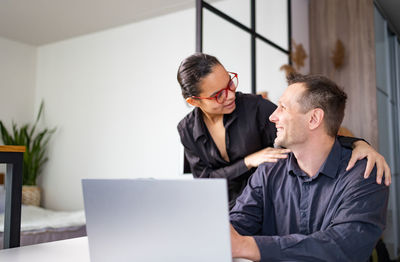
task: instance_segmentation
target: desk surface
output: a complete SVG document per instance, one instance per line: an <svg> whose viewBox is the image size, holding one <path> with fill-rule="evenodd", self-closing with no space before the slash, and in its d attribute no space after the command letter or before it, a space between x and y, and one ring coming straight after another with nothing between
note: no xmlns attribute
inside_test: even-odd
<svg viewBox="0 0 400 262"><path fill-rule="evenodd" d="M89 252L88 245L88 241L87 237L80 237L71 239L57 241L34 245L15 248L0 250L0 261L27 262L25 261L38 262L55 262L53 261L62 262L78 261L81 262L90 262ZM233 262L245 262L250 260L242 259L233 259Z"/></svg>
<svg viewBox="0 0 400 262"><path fill-rule="evenodd" d="M76 261L83 262L90 262L87 237L81 237L65 240L57 241L34 245L8 249L0 250L0 261L4 261L23 262L30 261L34 262L38 261L45 262L51 262L55 261L64 262Z"/></svg>

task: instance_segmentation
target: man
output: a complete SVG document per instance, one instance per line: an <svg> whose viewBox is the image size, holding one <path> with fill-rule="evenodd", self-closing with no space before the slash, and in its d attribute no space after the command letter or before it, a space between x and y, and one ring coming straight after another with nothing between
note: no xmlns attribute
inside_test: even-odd
<svg viewBox="0 0 400 262"><path fill-rule="evenodd" d="M288 148L292 151L287 159L280 160L276 163L268 163L261 165L249 180L248 184L230 214L232 250L233 257L239 257L257 261L272 261L276 260L293 261L366 261L371 253L385 226L388 191L388 187L375 183L376 169L369 178L364 180L363 175L366 165L366 160L358 161L350 171L345 170L351 155L351 150L342 147L335 138L344 116L345 103L347 96L335 83L322 76L292 74L288 78L289 86L281 97L278 107L270 117L270 121L274 122L277 129L276 146Z"/></svg>

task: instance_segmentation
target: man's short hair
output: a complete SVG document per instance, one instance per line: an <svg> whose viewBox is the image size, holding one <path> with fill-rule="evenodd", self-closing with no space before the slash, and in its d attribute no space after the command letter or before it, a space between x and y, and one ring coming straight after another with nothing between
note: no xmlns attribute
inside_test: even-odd
<svg viewBox="0 0 400 262"><path fill-rule="evenodd" d="M321 75L303 75L296 73L292 73L287 76L287 81L289 85L297 83L303 83L306 89L298 101L301 106L304 113L312 109L319 108L324 111L324 121L327 132L329 136L335 137L337 134L340 126L344 117L344 113L347 96L345 92L334 82L327 78Z"/></svg>

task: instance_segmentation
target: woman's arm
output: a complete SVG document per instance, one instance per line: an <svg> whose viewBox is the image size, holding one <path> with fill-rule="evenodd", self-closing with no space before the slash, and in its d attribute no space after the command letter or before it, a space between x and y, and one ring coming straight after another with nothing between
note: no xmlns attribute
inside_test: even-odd
<svg viewBox="0 0 400 262"><path fill-rule="evenodd" d="M248 170L244 162L244 159L240 159L236 161L227 166L218 168L213 168L199 157L197 153L189 148L185 146L184 152L187 159L189 163L193 176L197 178L226 178L227 180L231 180L236 178L246 173Z"/></svg>
<svg viewBox="0 0 400 262"><path fill-rule="evenodd" d="M280 159L287 158L287 154L291 151L289 149L271 148L269 147L249 155L244 158L232 163L227 166L213 169L208 165L193 151L186 147L185 148L185 155L190 165L193 176L199 178L225 178L229 180L234 179L247 172L249 169L258 167L261 164L265 162L276 162Z"/></svg>

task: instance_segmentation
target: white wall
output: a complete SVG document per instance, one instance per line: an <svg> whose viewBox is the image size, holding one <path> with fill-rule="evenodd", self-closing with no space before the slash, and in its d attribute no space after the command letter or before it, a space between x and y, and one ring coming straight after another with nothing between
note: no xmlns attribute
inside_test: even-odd
<svg viewBox="0 0 400 262"><path fill-rule="evenodd" d="M13 119L18 124L24 124L29 122L34 118L33 107L35 90L36 58L36 48L28 45L6 39L0 37L0 89L1 93L0 98L0 120L1 120L10 127Z"/></svg>
<svg viewBox="0 0 400 262"><path fill-rule="evenodd" d="M50 146L50 161L42 177L41 183L44 189L44 205L49 208L70 210L82 208L81 178L122 178L153 177L165 178L179 176L182 159L180 143L176 128L177 123L189 110L180 94L180 89L176 79L176 72L181 60L192 53L194 49L194 10L192 9L111 30L41 47L38 51L37 102L43 97L46 102L46 120L48 125L59 127Z"/></svg>
<svg viewBox="0 0 400 262"><path fill-rule="evenodd" d="M10 132L13 120L16 124L20 125L31 122L35 113L33 112L34 104L36 64L36 48L31 46L6 39L0 37L0 119L7 127ZM5 165L0 163L0 173L5 173Z"/></svg>
<svg viewBox="0 0 400 262"><path fill-rule="evenodd" d="M58 130L50 142L49 161L40 180L44 194L44 206L48 208L68 210L81 209L83 205L80 180L84 178L129 178L146 177L169 178L181 176L182 151L176 126L180 119L191 110L184 102L176 78L177 69L181 60L195 51L195 9L186 10L102 32L39 47L38 54L35 109L39 104L41 99L45 99L46 107L43 123L50 127L57 126ZM221 23L205 20L205 27L212 28L213 32L205 32L205 39L210 39L208 34L224 36L224 42L218 41L213 45L205 45L204 52L216 55L227 68L249 79L250 51L246 47L238 45L230 32ZM284 89L284 74L277 69L279 83L270 80L270 87ZM249 92L249 85L241 81L242 90ZM221 49L241 51L231 55ZM241 5L230 5L240 10ZM215 6L223 4L219 2Z"/></svg>

